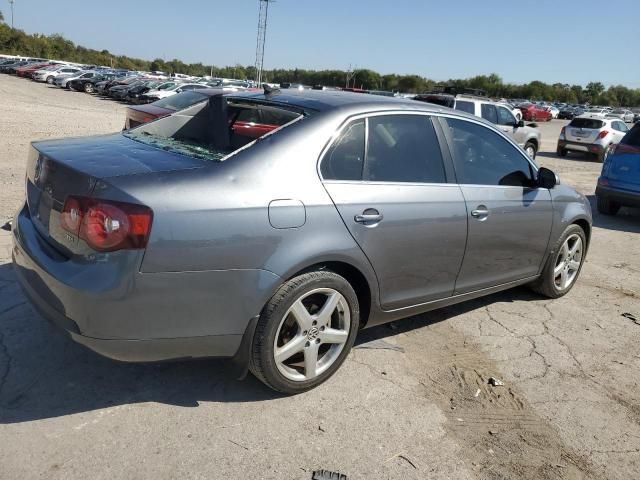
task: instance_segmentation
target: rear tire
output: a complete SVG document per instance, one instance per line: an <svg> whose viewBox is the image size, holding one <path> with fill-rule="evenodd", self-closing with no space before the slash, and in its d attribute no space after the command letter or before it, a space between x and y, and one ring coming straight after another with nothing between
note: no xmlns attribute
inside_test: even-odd
<svg viewBox="0 0 640 480"><path fill-rule="evenodd" d="M90 83L85 83L83 88L85 93L93 93L94 89L92 84Z"/></svg>
<svg viewBox="0 0 640 480"><path fill-rule="evenodd" d="M333 375L345 360L354 342L359 327L360 315L357 295L346 279L332 272L322 270L305 273L290 280L280 287L264 308L258 321L253 341L249 368L256 377L272 389L287 394L298 394L315 388Z"/></svg>
<svg viewBox="0 0 640 480"><path fill-rule="evenodd" d="M557 155L561 157L566 157L568 153L567 149L562 148L558 148L557 151Z"/></svg>
<svg viewBox="0 0 640 480"><path fill-rule="evenodd" d="M619 203L611 201L609 198L602 196L597 196L597 208L598 212L604 215L616 215L621 207Z"/></svg>
<svg viewBox="0 0 640 480"><path fill-rule="evenodd" d="M573 224L568 226L553 247L540 277L529 285L536 292L549 298L558 298L567 294L574 286L578 278L585 260L587 243L584 230L579 225Z"/></svg>

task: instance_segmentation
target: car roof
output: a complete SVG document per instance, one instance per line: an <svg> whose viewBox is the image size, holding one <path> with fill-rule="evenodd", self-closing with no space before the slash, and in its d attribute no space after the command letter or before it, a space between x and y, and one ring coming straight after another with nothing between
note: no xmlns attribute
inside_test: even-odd
<svg viewBox="0 0 640 480"><path fill-rule="evenodd" d="M228 98L250 100L274 104L280 104L304 110L323 112L348 108L364 111L403 109L431 112L454 111L441 106L399 97L390 97L332 90L295 90L285 89L275 91L271 93L257 92L238 92L230 94Z"/></svg>

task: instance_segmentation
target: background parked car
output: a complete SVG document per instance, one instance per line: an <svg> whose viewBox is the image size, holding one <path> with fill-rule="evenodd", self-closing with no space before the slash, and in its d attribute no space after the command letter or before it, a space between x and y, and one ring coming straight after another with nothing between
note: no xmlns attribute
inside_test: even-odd
<svg viewBox="0 0 640 480"><path fill-rule="evenodd" d="M553 106L547 106L546 108L552 115L552 119L557 119L559 115L560 111L557 107L552 105Z"/></svg>
<svg viewBox="0 0 640 480"><path fill-rule="evenodd" d="M524 120L529 121L552 121L552 115L549 111L544 108L531 103L519 104L518 107L522 112Z"/></svg>
<svg viewBox="0 0 640 480"><path fill-rule="evenodd" d="M603 162L609 152L614 145L620 142L629 130L625 123L621 120L617 118L597 118L586 115L574 118L567 126L562 128L559 138L557 148L557 152L559 156L564 157L570 152L579 152L595 155L600 162Z"/></svg>
<svg viewBox="0 0 640 480"><path fill-rule="evenodd" d="M622 206L640 207L640 123L632 128L606 158L604 162L601 175L598 180L596 190L597 208L600 213L607 215L615 215Z"/></svg>
<svg viewBox="0 0 640 480"><path fill-rule="evenodd" d="M67 65L57 66L52 68L42 69L35 72L34 73L32 78L36 81L45 82L49 84L53 84L54 80L59 76L76 74L83 71L80 67L71 66Z"/></svg>
<svg viewBox="0 0 640 480"><path fill-rule="evenodd" d="M628 123L633 123L634 121L635 116L633 112L629 110L625 109L613 109L607 116L613 117L617 117Z"/></svg>
<svg viewBox="0 0 640 480"><path fill-rule="evenodd" d="M68 88L69 82L76 79L81 78L92 78L100 73L93 71L82 71L71 74L57 76L53 84L59 87L64 88Z"/></svg>
<svg viewBox="0 0 640 480"><path fill-rule="evenodd" d="M208 84L188 83L176 83L172 86L166 86L162 88L161 87L149 91L139 97L141 101L147 103L151 102L174 95L183 91L198 89L211 88Z"/></svg>

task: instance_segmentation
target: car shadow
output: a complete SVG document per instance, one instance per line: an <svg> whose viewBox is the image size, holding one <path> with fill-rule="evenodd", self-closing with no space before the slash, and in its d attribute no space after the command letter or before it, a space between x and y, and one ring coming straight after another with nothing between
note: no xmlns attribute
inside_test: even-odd
<svg viewBox="0 0 640 480"><path fill-rule="evenodd" d="M218 360L187 361L153 364L127 364L106 359L75 343L49 324L33 310L19 289L11 264L0 265L0 424L12 424L137 403L154 402L185 407L198 407L201 402L257 402L273 400L282 397L250 375L243 381L238 381L233 375L228 361ZM534 300L540 298L526 288L518 288L384 325L374 327L360 332L356 345L393 336L440 322L498 301Z"/></svg>
<svg viewBox="0 0 640 480"><path fill-rule="evenodd" d="M563 160L585 162L591 162L596 163L596 159L595 156L585 153L567 153L566 157L561 157L554 152L537 152L536 157L537 158L539 157L552 159L557 160Z"/></svg>
<svg viewBox="0 0 640 480"><path fill-rule="evenodd" d="M633 233L640 233L640 209L628 207L621 207L620 211L615 215L606 215L600 214L597 210L597 200L595 195L586 195L591 205L593 214L593 226L598 228Z"/></svg>

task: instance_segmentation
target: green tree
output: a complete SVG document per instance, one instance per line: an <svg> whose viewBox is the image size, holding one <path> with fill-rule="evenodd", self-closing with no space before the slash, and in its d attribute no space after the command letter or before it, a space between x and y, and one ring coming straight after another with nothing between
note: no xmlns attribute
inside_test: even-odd
<svg viewBox="0 0 640 480"><path fill-rule="evenodd" d="M598 96L600 96L605 90L604 85L600 82L591 82L586 85L585 92L591 101L595 102Z"/></svg>

